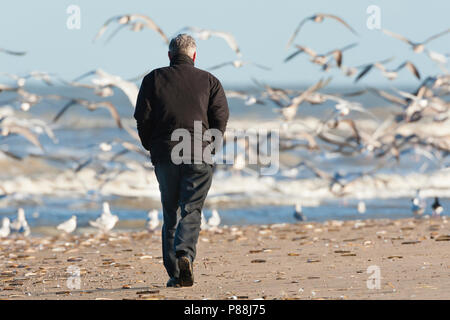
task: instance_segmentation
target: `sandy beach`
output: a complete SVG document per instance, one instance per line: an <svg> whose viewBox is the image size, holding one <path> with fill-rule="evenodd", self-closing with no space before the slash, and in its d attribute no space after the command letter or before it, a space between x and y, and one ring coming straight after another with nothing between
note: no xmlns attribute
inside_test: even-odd
<svg viewBox="0 0 450 320"><path fill-rule="evenodd" d="M362 221L329 221L322 223L310 223L267 225L222 228L218 231L201 231L198 247L198 255L194 264L195 282L194 287L180 288L165 288L167 277L162 264L160 232L150 233L146 231L116 231L106 235L85 232L81 234L66 236L47 236L23 238L9 238L0 240L0 299L224 299L450 299L450 225L445 217L439 219L366 220ZM378 288L375 281L368 288L367 281L371 276L367 269L379 271L380 279ZM78 280L73 278L79 274Z"/></svg>

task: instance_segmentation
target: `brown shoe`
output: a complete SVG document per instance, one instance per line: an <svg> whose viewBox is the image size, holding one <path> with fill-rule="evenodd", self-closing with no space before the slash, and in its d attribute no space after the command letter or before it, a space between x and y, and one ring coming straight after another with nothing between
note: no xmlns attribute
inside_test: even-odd
<svg viewBox="0 0 450 320"><path fill-rule="evenodd" d="M194 278L193 271L192 263L188 257L186 256L182 256L178 258L178 265L180 272L179 281L181 286L192 286L194 282Z"/></svg>

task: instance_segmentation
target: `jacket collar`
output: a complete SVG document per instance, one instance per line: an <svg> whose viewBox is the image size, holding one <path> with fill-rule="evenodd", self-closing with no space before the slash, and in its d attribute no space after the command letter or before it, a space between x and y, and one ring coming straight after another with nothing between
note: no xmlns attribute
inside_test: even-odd
<svg viewBox="0 0 450 320"><path fill-rule="evenodd" d="M189 56L182 54L177 54L172 58L170 62L170 66L178 65L183 64L188 64L194 66L194 62Z"/></svg>

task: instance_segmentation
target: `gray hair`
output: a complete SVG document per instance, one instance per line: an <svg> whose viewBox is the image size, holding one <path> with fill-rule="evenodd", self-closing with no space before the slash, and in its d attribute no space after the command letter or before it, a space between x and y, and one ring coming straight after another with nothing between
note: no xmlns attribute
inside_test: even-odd
<svg viewBox="0 0 450 320"><path fill-rule="evenodd" d="M195 39L191 36L187 34L179 34L174 38L170 41L169 48L169 50L172 56L173 56L177 54L183 54L187 55L192 58L194 53L196 52L196 44Z"/></svg>

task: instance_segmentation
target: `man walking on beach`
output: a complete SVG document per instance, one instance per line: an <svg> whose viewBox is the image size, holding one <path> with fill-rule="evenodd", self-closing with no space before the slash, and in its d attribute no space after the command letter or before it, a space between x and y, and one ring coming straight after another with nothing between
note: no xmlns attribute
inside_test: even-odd
<svg viewBox="0 0 450 320"><path fill-rule="evenodd" d="M206 163L202 152L209 144L195 133L201 127L201 136L206 130L215 129L224 134L229 115L228 104L220 81L208 72L195 68L194 63L197 55L195 39L186 34L181 34L170 41L169 52L170 66L153 70L143 79L138 97L134 116L137 122L137 128L143 147L149 151L159 185L163 210L162 245L164 265L170 278L167 287L192 286L194 282L193 264L196 254L196 246L200 230L202 208L211 184L213 171L212 164ZM189 133L189 149L177 155L174 148L178 143L173 134L181 131ZM194 146L200 146L200 150Z"/></svg>

